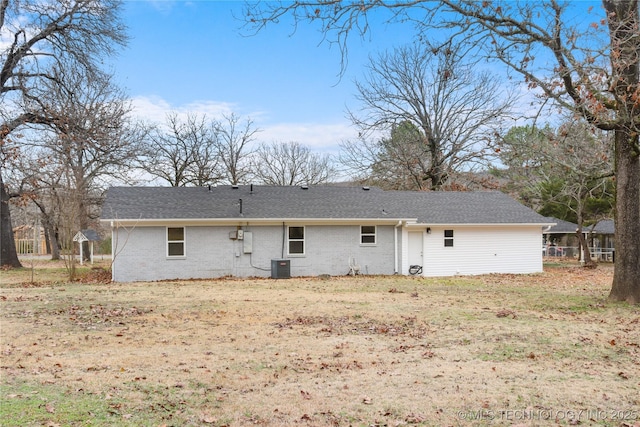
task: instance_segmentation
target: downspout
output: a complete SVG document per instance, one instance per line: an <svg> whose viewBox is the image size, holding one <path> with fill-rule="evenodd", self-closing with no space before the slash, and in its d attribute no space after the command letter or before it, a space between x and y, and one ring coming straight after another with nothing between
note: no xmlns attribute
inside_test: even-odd
<svg viewBox="0 0 640 427"><path fill-rule="evenodd" d="M402 221L399 221L397 225L394 228L394 274L398 275L398 235L397 237L398 227L402 226Z"/></svg>
<svg viewBox="0 0 640 427"><path fill-rule="evenodd" d="M111 273L112 271L111 277L111 281L114 282L115 280L115 243L114 243L116 240L114 226L114 221L111 221L110 224L112 234L111 239Z"/></svg>

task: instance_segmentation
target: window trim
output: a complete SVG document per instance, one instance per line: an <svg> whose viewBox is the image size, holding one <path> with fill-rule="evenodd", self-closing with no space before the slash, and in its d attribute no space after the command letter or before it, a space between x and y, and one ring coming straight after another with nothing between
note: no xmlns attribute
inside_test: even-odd
<svg viewBox="0 0 640 427"><path fill-rule="evenodd" d="M454 247L454 230L452 229L445 229L443 235L444 233L444 247Z"/></svg>
<svg viewBox="0 0 640 427"><path fill-rule="evenodd" d="M304 226L294 225L296 226L287 226L286 236L287 242L287 256L294 257L301 257L306 255L306 227ZM290 228L302 228L302 239L290 239ZM302 252L291 253L291 242L302 242Z"/></svg>
<svg viewBox="0 0 640 427"><path fill-rule="evenodd" d="M166 244L165 248L166 252L166 257L172 259L186 258L186 227L171 227L167 226L165 234L166 240ZM182 229L182 240L169 240L169 229ZM172 243L182 243L182 254L178 255L171 255L169 248Z"/></svg>
<svg viewBox="0 0 640 427"><path fill-rule="evenodd" d="M373 246L377 245L377 226L375 225L360 225L360 245L365 246ZM371 233L365 233L363 230L364 227L373 227L373 232ZM373 236L373 242L365 242L362 240L366 237L370 237Z"/></svg>

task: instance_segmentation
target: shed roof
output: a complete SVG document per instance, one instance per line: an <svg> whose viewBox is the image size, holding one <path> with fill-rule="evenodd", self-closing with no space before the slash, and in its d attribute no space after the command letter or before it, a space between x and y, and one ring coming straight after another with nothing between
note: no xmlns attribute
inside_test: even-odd
<svg viewBox="0 0 640 427"><path fill-rule="evenodd" d="M421 224L550 224L549 220L500 192L433 192L385 191L375 187L311 186L262 186L252 185L230 186L229 185L212 187L113 187L108 190L101 217L103 221L118 220L127 220L250 219L382 219L415 220Z"/></svg>

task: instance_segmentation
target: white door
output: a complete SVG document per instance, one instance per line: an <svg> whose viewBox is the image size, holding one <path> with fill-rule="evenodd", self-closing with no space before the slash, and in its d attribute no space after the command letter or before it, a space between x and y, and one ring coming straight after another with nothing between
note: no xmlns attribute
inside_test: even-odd
<svg viewBox="0 0 640 427"><path fill-rule="evenodd" d="M409 272L412 274L418 274L422 272L417 270L410 267L416 265L422 267L423 265L423 232L422 231L418 232L408 232L408 258L410 270Z"/></svg>

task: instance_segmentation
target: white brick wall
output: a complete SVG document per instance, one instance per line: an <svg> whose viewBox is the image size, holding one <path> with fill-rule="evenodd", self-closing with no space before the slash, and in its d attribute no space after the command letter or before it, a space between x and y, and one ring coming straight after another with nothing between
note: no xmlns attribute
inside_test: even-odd
<svg viewBox="0 0 640 427"><path fill-rule="evenodd" d="M242 229L253 233L253 253L243 254L243 241L229 239L229 233L238 227L185 226L185 258L167 258L166 253L166 227L136 227L128 234L122 229L115 230L113 238L115 256L113 270L114 281L132 281L201 278L214 278L228 275L240 277L259 276L270 277L271 259L290 258L292 276L313 276L321 274L343 275L349 272L349 257L353 257L361 267L361 272L365 274L394 274L393 226L377 226L377 245L360 245L360 225L330 226L307 225L305 229L305 256L287 256L287 243L285 238L283 247L283 226L249 226Z"/></svg>

